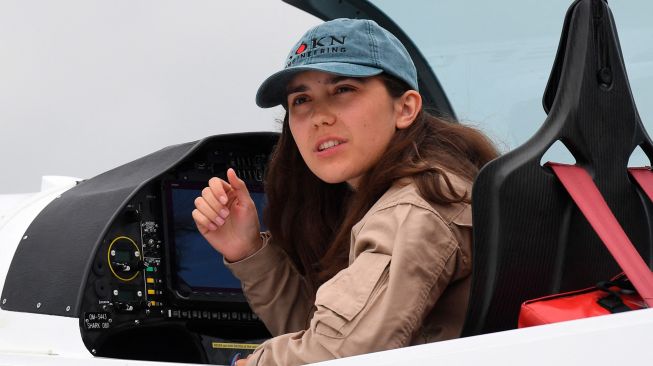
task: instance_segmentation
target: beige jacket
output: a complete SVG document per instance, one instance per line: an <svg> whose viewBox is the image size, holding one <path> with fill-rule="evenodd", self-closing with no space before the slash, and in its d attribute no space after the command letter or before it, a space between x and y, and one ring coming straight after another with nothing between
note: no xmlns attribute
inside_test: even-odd
<svg viewBox="0 0 653 366"><path fill-rule="evenodd" d="M255 254L239 262L228 264L233 273L241 280L249 303L275 337L262 344L249 359L248 366L297 365L458 337L462 329L469 297L471 265L471 207L467 204L436 205L422 199L413 183L403 186L395 185L385 193L352 229L349 266L320 287L313 301L305 283L283 251L275 245L266 245ZM451 176L457 192L471 194L471 184Z"/></svg>

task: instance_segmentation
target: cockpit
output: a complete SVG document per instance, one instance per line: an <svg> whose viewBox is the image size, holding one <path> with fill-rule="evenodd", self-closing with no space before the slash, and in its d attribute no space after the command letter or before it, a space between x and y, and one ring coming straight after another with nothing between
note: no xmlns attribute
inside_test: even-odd
<svg viewBox="0 0 653 366"><path fill-rule="evenodd" d="M194 201L211 176L224 177L230 166L245 180L260 214L265 204L263 179L269 154L276 140L275 133L220 136L167 148L83 182L56 198L30 225L15 256L3 290L3 309L15 311L33 311L43 314L66 316L78 315L83 342L93 355L108 357L224 364L237 353L246 354L270 335L248 305L239 282L224 265L220 254L210 247L199 233L191 217ZM136 344L132 342L135 337L141 340Z"/></svg>
<svg viewBox="0 0 653 366"><path fill-rule="evenodd" d="M81 341L91 355L101 357L195 363L230 364L236 356L246 356L271 335L249 306L238 281L225 266L219 253L210 247L198 232L191 216L195 200L211 177L225 178L227 169L232 167L246 183L260 215L266 204L264 181L267 164L278 137L276 132L216 135L192 142L170 146L76 184L47 203L22 234L8 270L1 296L3 311L78 319ZM527 240L537 241L531 234L513 235L512 245L505 245L508 231L531 210L530 201L545 191L553 196L561 194L546 171L536 171L543 184L534 191L512 189L511 177L517 177L526 160L539 170L541 156L555 140L566 142L581 163L591 162L592 143L574 145L576 135L561 128L551 142L525 141L529 145L513 151L485 170L484 176L493 181L478 184L474 192L484 196L475 208L475 223L484 223L475 234L475 243L488 245L475 251L484 257L478 264L472 305L464 336L509 329L506 319L514 313L517 298L575 287L595 278L594 274L575 277L566 263L585 263L584 269L598 263L602 275L618 269L605 253L597 253L589 264L579 257L588 245L577 251L567 240L551 253L545 250L538 252L522 244ZM461 96L470 85L448 88L454 80L436 77L431 68L434 62L444 69L464 58L463 67L472 68L475 79L485 72L467 62L473 58L499 62L511 53L504 50L479 50L482 55L470 56L470 50L450 47L451 54L435 57L421 54L429 52L424 30L406 23L408 16L403 13L392 20L396 5L389 2L345 1L336 2L286 1L324 19L342 16L367 16L401 34L417 61L421 82L429 104L443 115L455 118L458 107L466 103ZM620 200L644 214L627 225L641 243L650 238L650 232L645 233L636 226L649 227L643 218L650 217L652 206L631 190L627 199L609 197L616 202ZM551 205L561 212L559 220L549 220L551 225L567 225L564 236L593 243L597 240L584 234L576 236L570 228L583 227L574 210L566 202ZM637 141L630 141L622 160L628 161L633 147L645 149L635 164L640 165L652 148L645 130L636 130ZM521 110L506 110L500 112L504 117L511 113L510 124L502 125L508 141L515 137L512 129ZM550 78L548 113L554 104L559 78ZM566 54L559 52L552 75L561 76ZM638 246L650 265L652 250L646 243ZM486 109L478 114L458 117L495 119ZM547 231L546 240L556 241L563 233ZM517 178L512 180L528 187L533 174L531 169L528 179ZM542 276L539 270L548 271L553 267L557 271L550 278ZM651 108L641 103L643 118L650 114ZM520 200L520 211L506 206ZM464 75L464 69L451 69L454 75ZM497 181L507 186L497 194ZM496 72L485 81L497 82ZM528 255L546 253L529 261ZM512 285L521 289L533 285L531 289L515 291ZM481 98L469 91L468 98ZM505 311L509 315L491 318ZM537 136L550 138L544 131ZM536 224L546 225L544 218ZM543 210L539 217L548 217Z"/></svg>

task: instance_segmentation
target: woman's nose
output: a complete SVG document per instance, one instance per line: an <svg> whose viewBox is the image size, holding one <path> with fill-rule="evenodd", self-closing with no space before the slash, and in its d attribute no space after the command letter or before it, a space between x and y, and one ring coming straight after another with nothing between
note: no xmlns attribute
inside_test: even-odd
<svg viewBox="0 0 653 366"><path fill-rule="evenodd" d="M321 126L331 125L335 122L336 118L335 119L335 114L331 112L330 108L328 106L320 105L316 105L314 109L312 117L312 121L313 125L317 128Z"/></svg>

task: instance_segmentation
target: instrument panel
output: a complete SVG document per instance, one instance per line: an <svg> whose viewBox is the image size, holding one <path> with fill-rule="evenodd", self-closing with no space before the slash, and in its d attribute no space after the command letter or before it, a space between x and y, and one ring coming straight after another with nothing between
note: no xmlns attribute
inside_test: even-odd
<svg viewBox="0 0 653 366"><path fill-rule="evenodd" d="M263 182L270 146L247 147L227 144L219 146L206 146L157 178L141 187L115 216L97 250L87 279L80 311L80 327L84 342L92 353L99 356L151 360L228 364L236 357L244 357L253 351L256 346L270 336L265 327L248 305L239 282L224 265L222 256L208 244L198 231L191 216L195 198L199 196L210 178L216 176L226 180L226 170L233 167L247 185L261 217L265 202Z"/></svg>
<svg viewBox="0 0 653 366"><path fill-rule="evenodd" d="M232 167L246 184L256 205L260 218L266 203L264 180L268 160L279 135L275 133L253 132L211 136L201 140L167 147L79 183L55 198L36 216L24 233L12 259L2 291L0 308L9 311L78 318L81 338L88 351L100 357L194 363L231 364L234 359L245 357L271 335L248 304L239 282L226 267L220 254L209 245L198 231L191 215L195 200L212 177L226 178L226 170Z"/></svg>

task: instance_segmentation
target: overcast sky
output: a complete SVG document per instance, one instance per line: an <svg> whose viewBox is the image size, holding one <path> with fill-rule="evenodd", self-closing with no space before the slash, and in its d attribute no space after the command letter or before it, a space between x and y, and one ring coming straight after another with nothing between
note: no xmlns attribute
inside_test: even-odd
<svg viewBox="0 0 653 366"><path fill-rule="evenodd" d="M169 145L198 139L215 134L248 131L277 131L281 109L262 110L255 105L254 96L260 82L272 73L279 70L290 47L307 29L321 21L278 0L56 0L0 0L0 160L2 164L0 194L39 191L41 175L64 175L88 178Z"/></svg>

